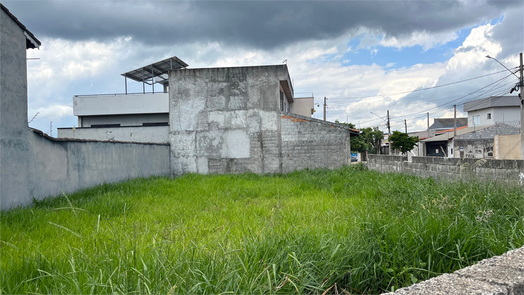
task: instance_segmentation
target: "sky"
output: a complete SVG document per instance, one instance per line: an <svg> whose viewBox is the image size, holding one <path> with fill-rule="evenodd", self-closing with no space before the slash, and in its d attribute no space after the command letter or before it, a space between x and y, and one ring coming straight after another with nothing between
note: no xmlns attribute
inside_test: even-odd
<svg viewBox="0 0 524 295"><path fill-rule="evenodd" d="M56 136L56 127L72 127L78 124L72 105L73 95L124 93L123 73L176 55L192 68L287 64L297 97L314 95L315 99L315 118L323 118L323 100L327 97L327 120L354 123L358 128L375 127L386 130L386 114L389 109L392 130L411 131L427 129L426 113L430 113L430 125L434 118L453 117L453 105L457 104L457 116L465 116L461 109L464 102L494 95L507 95L519 80L496 61L485 57L490 54L513 72L519 64L518 54L524 51L524 1L485 0L373 1L178 1L156 0L128 1L2 0L3 4L43 43L40 49L28 50L28 121L30 126ZM129 81L128 92L142 92L142 84Z"/></svg>

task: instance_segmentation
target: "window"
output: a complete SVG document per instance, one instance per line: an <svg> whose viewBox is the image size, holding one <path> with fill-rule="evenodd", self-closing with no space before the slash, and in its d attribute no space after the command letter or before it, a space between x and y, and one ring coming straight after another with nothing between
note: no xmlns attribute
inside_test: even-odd
<svg viewBox="0 0 524 295"><path fill-rule="evenodd" d="M491 113L487 113L487 120L491 120Z"/></svg>
<svg viewBox="0 0 524 295"><path fill-rule="evenodd" d="M92 124L91 127L94 128L105 128L118 127L122 126L119 124Z"/></svg>
<svg viewBox="0 0 524 295"><path fill-rule="evenodd" d="M284 94L281 90L280 95L280 110L283 111L284 111Z"/></svg>
<svg viewBox="0 0 524 295"><path fill-rule="evenodd" d="M480 125L480 117L478 114L477 116L473 116L473 124L476 125Z"/></svg>
<svg viewBox="0 0 524 295"><path fill-rule="evenodd" d="M151 122L149 123L143 123L143 126L168 126L168 122Z"/></svg>

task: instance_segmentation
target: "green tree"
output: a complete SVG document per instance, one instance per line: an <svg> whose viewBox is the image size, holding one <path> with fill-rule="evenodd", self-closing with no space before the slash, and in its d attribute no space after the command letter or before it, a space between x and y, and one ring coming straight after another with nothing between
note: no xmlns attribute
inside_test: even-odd
<svg viewBox="0 0 524 295"><path fill-rule="evenodd" d="M379 127L367 127L369 128L360 129L360 135L355 137L351 137L351 151L361 153L364 160L366 157L368 152L373 154L378 152L383 138L384 138L384 133L377 128ZM351 123L342 123L337 120L334 122L341 124L349 126L351 128L355 129L355 125Z"/></svg>
<svg viewBox="0 0 524 295"><path fill-rule="evenodd" d="M391 141L391 148L399 150L403 153L405 153L411 150L412 150L419 140L418 137L414 137L410 136L406 133L404 133L397 131L393 131L393 133L389 138L390 143Z"/></svg>

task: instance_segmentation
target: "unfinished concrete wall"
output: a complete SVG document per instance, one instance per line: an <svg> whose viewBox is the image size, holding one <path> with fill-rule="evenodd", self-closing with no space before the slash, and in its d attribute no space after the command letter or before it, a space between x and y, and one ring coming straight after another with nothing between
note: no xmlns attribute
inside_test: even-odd
<svg viewBox="0 0 524 295"><path fill-rule="evenodd" d="M23 31L4 10L0 8L0 125L0 195L9 195L28 194L29 190L26 186L27 180L27 172L29 165L29 144L27 138L28 123L27 114L27 80L26 57L26 38Z"/></svg>
<svg viewBox="0 0 524 295"><path fill-rule="evenodd" d="M289 113L285 113L281 115L282 147L282 169L284 173L306 168L335 168L346 164L350 164L350 131L348 127L343 125Z"/></svg>
<svg viewBox="0 0 524 295"><path fill-rule="evenodd" d="M104 183L116 182L132 178L154 176L168 176L170 172L169 157L169 144L145 144L92 141L74 141L53 139L38 131L34 132L29 131L26 135L29 143L29 163L28 167L20 171L25 177L24 189L15 194L7 194L2 191L1 209L6 209L14 206L30 204L33 198L38 199L53 196ZM12 159L10 164L16 165L19 159ZM12 189L20 189L19 186Z"/></svg>
<svg viewBox="0 0 524 295"><path fill-rule="evenodd" d="M432 177L438 179L452 180L467 179L474 177L489 180L518 183L524 182L524 160L507 160L485 159L463 158L423 157L412 157L412 161L408 162L406 157L396 156L368 155L368 168L374 170L382 172L400 172L425 177Z"/></svg>
<svg viewBox="0 0 524 295"><path fill-rule="evenodd" d="M280 147L280 81L290 82L286 65L273 66L194 69L172 70L169 75L170 93L170 131L172 176L193 172L202 173L248 172L265 173L281 172Z"/></svg>
<svg viewBox="0 0 524 295"><path fill-rule="evenodd" d="M483 158L494 158L494 138L483 138L481 139L455 139L455 148L459 153L459 157L480 159Z"/></svg>

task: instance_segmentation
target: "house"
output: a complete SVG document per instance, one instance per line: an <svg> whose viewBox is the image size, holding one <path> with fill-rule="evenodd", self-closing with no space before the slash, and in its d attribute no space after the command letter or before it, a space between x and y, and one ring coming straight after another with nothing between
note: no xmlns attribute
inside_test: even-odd
<svg viewBox="0 0 524 295"><path fill-rule="evenodd" d="M497 123L504 123L509 125L520 126L520 100L518 96L493 96L484 98L464 103L463 111L468 112L468 127L477 127L494 125Z"/></svg>
<svg viewBox="0 0 524 295"><path fill-rule="evenodd" d="M121 94L86 95L75 95L73 99L73 114L78 117L78 127L70 128L58 128L58 138L92 139L97 140L110 140L140 142L153 142L168 143L169 127L169 85L168 72L176 70L185 70L189 65L175 56L122 74L125 79L125 93ZM313 114L314 106L314 97L294 97L292 88L288 87L283 83L280 87L279 106L281 111L309 117ZM127 93L128 79L141 83L143 87L143 93ZM163 91L155 93L154 84L159 84L163 85ZM145 90L151 86L151 93Z"/></svg>
<svg viewBox="0 0 524 295"><path fill-rule="evenodd" d="M520 128L503 123L498 123L492 126L470 127L464 126L457 129L455 133L453 129L438 133L435 136L421 140L420 144L422 145L425 151L425 156L447 157L450 158L456 157L465 158L484 158L507 159L515 157L511 152L515 150L520 151L519 146L517 146L513 139L509 139L508 136L515 135L520 133Z"/></svg>
<svg viewBox="0 0 524 295"><path fill-rule="evenodd" d="M73 98L74 115L78 116L78 128L58 128L58 137L66 138L165 143L170 143L172 176L190 172L207 173L244 172L248 171L258 173L289 172L297 169L321 167L335 167L350 163L350 137L358 135L357 131L340 124L318 120L311 117L314 106L314 97L295 97L287 65L279 65L192 69L176 56L122 74L126 82L125 94L97 95L78 95ZM128 79L143 83L143 92L136 94L127 93ZM146 92L146 88L155 84L163 84L162 93Z"/></svg>

